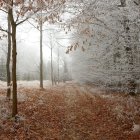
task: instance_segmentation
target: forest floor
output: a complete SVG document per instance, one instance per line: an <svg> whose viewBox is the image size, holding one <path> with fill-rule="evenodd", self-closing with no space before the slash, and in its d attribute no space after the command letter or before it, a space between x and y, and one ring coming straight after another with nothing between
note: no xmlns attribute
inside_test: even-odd
<svg viewBox="0 0 140 140"><path fill-rule="evenodd" d="M133 97L131 96L118 93L108 93L91 86L81 85L74 83L68 83L64 84L61 84L57 86L47 86L42 90L36 87L37 86L32 87L28 86L27 87L19 86L18 91L18 109L19 113L17 117L16 121L10 117L11 111L11 100L10 102L5 99L6 90L1 88L0 93L0 140L140 140L140 96Z"/></svg>

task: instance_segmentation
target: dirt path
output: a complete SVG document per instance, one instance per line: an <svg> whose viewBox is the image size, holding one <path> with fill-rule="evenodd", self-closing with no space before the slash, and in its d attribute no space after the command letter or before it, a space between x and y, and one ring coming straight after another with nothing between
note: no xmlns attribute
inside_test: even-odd
<svg viewBox="0 0 140 140"><path fill-rule="evenodd" d="M140 123L140 97L136 98L127 96L123 96L120 94L98 94L101 92L93 89L91 92L90 88L84 85L80 85L71 83L61 84L59 86L49 87L43 90L36 88L20 88L18 91L20 99L18 105L19 115L19 119L16 123L11 118L7 120L3 118L0 125L0 140L49 140L140 140L140 131L133 131L134 123L138 125L135 125L138 127Z"/></svg>

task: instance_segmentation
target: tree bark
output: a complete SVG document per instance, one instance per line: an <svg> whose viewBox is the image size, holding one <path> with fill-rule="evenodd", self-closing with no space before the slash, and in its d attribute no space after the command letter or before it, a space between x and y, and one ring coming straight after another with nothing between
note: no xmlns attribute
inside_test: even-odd
<svg viewBox="0 0 140 140"><path fill-rule="evenodd" d="M10 8L9 11L9 17L11 25L12 33L12 78L13 94L13 98L12 102L13 100L12 107L12 117L15 117L18 112L17 107L17 83L16 70L17 54L16 34L16 28L17 28L16 24L14 20L12 8ZM12 7L13 5L13 0L11 5Z"/></svg>
<svg viewBox="0 0 140 140"><path fill-rule="evenodd" d="M137 87L136 83L134 69L134 56L133 52L134 42L137 40L134 40L131 34L130 27L129 18L126 16L124 16L123 19L123 25L125 33L125 42L126 46L125 46L127 61L128 68L129 74L130 76L128 80L127 78L127 83L128 83L127 85L128 89L128 93L132 95L135 95L136 85ZM126 1L127 0L120 0L122 1L120 2L124 1L122 2L125 3L125 5L122 6L125 7L126 5Z"/></svg>
<svg viewBox="0 0 140 140"><path fill-rule="evenodd" d="M8 16L8 20L7 18L8 22L8 46L7 59L6 70L7 68L7 98L10 99L11 95L11 90L10 86L11 78L10 69L10 65L11 51L11 37L10 32L11 34L11 26L9 17L9 13Z"/></svg>
<svg viewBox="0 0 140 140"><path fill-rule="evenodd" d="M126 5L126 0L120 0L122 8L123 7L127 6Z"/></svg>
<svg viewBox="0 0 140 140"><path fill-rule="evenodd" d="M60 56L59 51L59 46L58 49L58 79L57 80L59 85L59 70L60 72L59 67L59 62L60 58L59 58Z"/></svg>
<svg viewBox="0 0 140 140"><path fill-rule="evenodd" d="M12 114L13 118L17 113L17 83L16 68L17 57L17 53L16 50L17 52L16 39L16 25L12 25L12 44L13 42L12 48L13 46L12 51L12 60L13 58L12 65L12 74L13 88L13 101Z"/></svg>
<svg viewBox="0 0 140 140"><path fill-rule="evenodd" d="M50 33L51 40L50 41L50 45L51 49L50 47L51 51L51 77L52 87L54 85L54 81L53 70L53 57L52 48L53 50L52 41L52 35Z"/></svg>
<svg viewBox="0 0 140 140"><path fill-rule="evenodd" d="M42 25L43 27L42 19L41 17L40 26L40 88L43 88L43 53L42 48L43 36ZM42 14L42 13L41 12L41 14Z"/></svg>
<svg viewBox="0 0 140 140"><path fill-rule="evenodd" d="M53 71L53 61L52 48L52 43L51 45L51 76L52 86L54 84ZM52 40L51 39L51 41L52 41Z"/></svg>

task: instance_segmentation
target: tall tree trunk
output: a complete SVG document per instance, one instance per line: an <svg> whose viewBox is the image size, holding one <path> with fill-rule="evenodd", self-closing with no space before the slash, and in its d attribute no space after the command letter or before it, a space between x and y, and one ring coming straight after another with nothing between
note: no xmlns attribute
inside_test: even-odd
<svg viewBox="0 0 140 140"><path fill-rule="evenodd" d="M8 86L7 91L7 98L10 99L11 94L11 90L10 86L11 78L10 69L10 65L11 51L11 34L10 36L11 31L11 27L9 15L8 13L8 20L7 18L8 22L8 46L7 59L6 70L7 68L7 88Z"/></svg>
<svg viewBox="0 0 140 140"><path fill-rule="evenodd" d="M59 67L59 63L60 57L59 59L60 55L59 52L59 48L58 46L58 85L59 83L59 70L60 72Z"/></svg>
<svg viewBox="0 0 140 140"><path fill-rule="evenodd" d="M64 83L68 80L68 69L66 60L64 58L64 81L63 79Z"/></svg>
<svg viewBox="0 0 140 140"><path fill-rule="evenodd" d="M126 63L128 67L128 72L129 72L128 74L130 75L129 79L127 78L128 93L132 95L135 95L136 85L135 77L134 66L134 53L133 55L134 44L136 40L132 39L135 37L132 37L130 25L130 21L128 17L126 16L124 16L123 19L123 25L125 33L125 45L126 43L125 50L127 59L127 63ZM120 0L122 5L122 7L126 7L126 0Z"/></svg>
<svg viewBox="0 0 140 140"><path fill-rule="evenodd" d="M54 84L53 71L53 61L52 48L52 43L51 45L51 76L52 86Z"/></svg>
<svg viewBox="0 0 140 140"><path fill-rule="evenodd" d="M43 88L43 54L42 47L43 37L43 33L42 28L43 26L42 19L41 17L40 24L40 88ZM42 16L42 13L41 14Z"/></svg>
<svg viewBox="0 0 140 140"><path fill-rule="evenodd" d="M13 100L12 107L12 117L15 117L18 112L17 109L17 83L16 70L17 54L16 38L16 28L17 28L16 24L14 20L12 8L10 8L9 11L9 17L11 25L12 33L12 76L13 92L13 98L12 102ZM13 2L12 0L11 7L13 6Z"/></svg>
<svg viewBox="0 0 140 140"><path fill-rule="evenodd" d="M51 49L50 47L51 51L51 77L52 87L54 83L53 68L53 59L52 48L53 50L52 41L52 34L50 34L50 45Z"/></svg>
<svg viewBox="0 0 140 140"><path fill-rule="evenodd" d="M17 55L16 37L16 26L14 23L12 26L12 44L13 42L12 47L12 61L13 59L12 64L12 74L13 88L13 101L12 114L13 118L17 113L17 84L16 69Z"/></svg>

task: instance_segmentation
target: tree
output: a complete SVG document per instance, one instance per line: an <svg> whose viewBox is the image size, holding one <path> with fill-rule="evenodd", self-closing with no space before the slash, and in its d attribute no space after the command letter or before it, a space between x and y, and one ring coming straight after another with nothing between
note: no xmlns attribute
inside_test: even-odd
<svg viewBox="0 0 140 140"><path fill-rule="evenodd" d="M124 38L125 44L125 48L127 60L126 64L128 65L128 72L131 73L129 77L128 79L127 77L128 89L129 94L134 95L135 95L136 91L136 81L135 66L135 62L134 62L136 51L138 46L139 38L138 34L140 34L137 31L138 28L131 23L131 22L127 14L123 16L123 24L125 36ZM121 4L122 2L122 7L126 8L127 4L126 6L126 0L120 0Z"/></svg>
<svg viewBox="0 0 140 140"><path fill-rule="evenodd" d="M139 1L132 1L128 0L127 3L125 0L115 1L108 0L106 1L99 1L94 0L90 1L87 1L87 3L83 2L81 10L75 14L74 18L69 21L70 28L74 30L74 35L75 39L72 41L72 45L68 47L67 53L73 50L78 50L72 55L74 64L72 64L75 78L81 81L95 83L100 86L104 85L107 88L119 90L132 94L136 93L137 91L136 87L138 87L136 84L140 78L138 72L139 74L140 63L138 55L139 55L139 46L138 48L139 42L139 18L140 20L139 13ZM78 48L81 48L85 53L79 51Z"/></svg>
<svg viewBox="0 0 140 140"><path fill-rule="evenodd" d="M11 52L11 33L10 35L11 31L11 25L9 15L9 13L7 18L8 22L8 45L7 58L7 62L6 66L7 72L7 88L8 86L7 91L7 98L10 99L11 95L11 87L10 89L11 79L10 66Z"/></svg>
<svg viewBox="0 0 140 140"><path fill-rule="evenodd" d="M42 27L43 29L42 15L42 9L41 12L41 18L39 26L40 24L40 87L43 88L43 53L42 46L43 48L42 44L43 38L43 34Z"/></svg>
<svg viewBox="0 0 140 140"><path fill-rule="evenodd" d="M7 11L2 11L7 14L7 21L8 29L6 34L8 35L3 34L4 35L0 38L5 41L4 37L5 38L6 37L7 39L7 35L8 37L7 41L8 39L7 43L8 41L7 45L8 43L7 48L4 46L3 50L7 57L6 67L7 77L6 75L7 79L6 77L7 81L7 96L6 94L7 99L10 99L11 95L11 91L10 84L11 80L10 65L11 51L11 36L10 31L11 33L11 27L10 23L9 16L7 13Z"/></svg>
<svg viewBox="0 0 140 140"><path fill-rule="evenodd" d="M1 54L0 63L0 80L5 81L6 81L6 66L5 68L6 64L6 60L2 57L5 56Z"/></svg>
<svg viewBox="0 0 140 140"><path fill-rule="evenodd" d="M57 56L57 80L59 85L60 73L60 67L59 69L60 61L60 52L59 47L58 45Z"/></svg>
<svg viewBox="0 0 140 140"><path fill-rule="evenodd" d="M0 1L1 9L7 13L8 13L9 19L9 21L11 25L11 31L12 45L12 80L13 94L13 98L12 115L14 118L17 113L18 113L17 108L17 80L16 71L17 53L17 48L16 37L17 27L21 24L23 23L28 19L35 13L39 10L33 6L34 3L35 2L26 0L27 1L19 0L10 0L6 1L2 0L4 1ZM8 33L10 32L1 28L3 27L0 27L0 30L3 31L8 32ZM16 18L15 16L16 14Z"/></svg>
<svg viewBox="0 0 140 140"><path fill-rule="evenodd" d="M51 76L52 86L54 84L54 80L53 69L53 55L52 51L53 47L52 42L52 35L51 38L50 43L51 55Z"/></svg>

